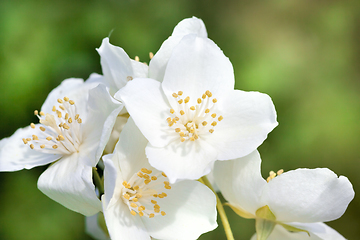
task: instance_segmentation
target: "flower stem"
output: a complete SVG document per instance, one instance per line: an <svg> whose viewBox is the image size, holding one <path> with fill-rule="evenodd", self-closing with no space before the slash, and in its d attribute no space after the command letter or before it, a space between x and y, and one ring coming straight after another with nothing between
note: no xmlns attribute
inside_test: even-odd
<svg viewBox="0 0 360 240"><path fill-rule="evenodd" d="M213 188L206 176L204 176L198 180L208 187L213 191L216 197L217 201L217 206L218 212L220 216L224 229L225 233L227 237L227 240L234 240L233 234L227 217L224 209L219 197L218 196L216 192Z"/></svg>
<svg viewBox="0 0 360 240"><path fill-rule="evenodd" d="M96 187L98 188L99 192L99 196L100 196L104 193L104 189L103 182L99 175L99 173L98 173L96 168L94 167L93 166L92 170L94 182Z"/></svg>

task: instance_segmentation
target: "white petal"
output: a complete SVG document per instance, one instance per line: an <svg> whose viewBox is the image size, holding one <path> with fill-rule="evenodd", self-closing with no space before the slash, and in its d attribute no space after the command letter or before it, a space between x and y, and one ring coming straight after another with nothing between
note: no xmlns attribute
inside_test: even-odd
<svg viewBox="0 0 360 240"><path fill-rule="evenodd" d="M107 236L99 225L98 222L98 217L99 213L92 216L88 217L85 218L85 232L95 239L100 240L109 240L111 239ZM100 214L102 214L101 212Z"/></svg>
<svg viewBox="0 0 360 240"><path fill-rule="evenodd" d="M133 71L133 78L147 78L148 76L148 72L149 66L148 68L147 64L130 59Z"/></svg>
<svg viewBox="0 0 360 240"><path fill-rule="evenodd" d="M268 95L256 92L247 92L236 90L228 94L227 98L217 100L219 104L218 108L220 112L217 114L223 116L223 120L219 122L214 129L214 133L206 140L219 151L218 160L226 160L246 156L257 148L267 138L267 134L277 125L275 108L269 96Z"/></svg>
<svg viewBox="0 0 360 240"><path fill-rule="evenodd" d="M197 239L202 234L217 228L216 217L216 199L212 191L202 184L196 181L190 181L188 180L179 182L173 185L166 198L158 199L157 201L162 211L165 211L166 215L164 216L156 216L153 218L149 218L143 217L142 219L147 229L151 236L157 239Z"/></svg>
<svg viewBox="0 0 360 240"><path fill-rule="evenodd" d="M245 157L227 161L215 161L214 170L215 181L226 200L232 205L237 206L254 215L258 208L262 207L259 202L262 189L267 182L262 178L260 170L261 160L258 151L254 151L254 152Z"/></svg>
<svg viewBox="0 0 360 240"><path fill-rule="evenodd" d="M92 182L92 167L79 163L85 160L80 160L81 156L78 154L74 153L66 157L64 157L52 165L39 177L38 184L38 188L46 195L69 209L87 216L93 215L101 210L101 204L95 193L95 187Z"/></svg>
<svg viewBox="0 0 360 240"><path fill-rule="evenodd" d="M174 37L180 36L182 37L188 34L195 34L199 36L200 37L207 38L207 34L206 29L204 22L200 19L193 16L192 18L187 18L178 23L175 27L173 31L171 36L176 36Z"/></svg>
<svg viewBox="0 0 360 240"><path fill-rule="evenodd" d="M145 148L148 142L137 127L134 122L131 116L122 131L120 135L119 140L116 146L114 151L114 155L111 159L119 166L122 175L124 179L130 179L133 174L137 172L142 168L147 168L150 166L146 157L145 152Z"/></svg>
<svg viewBox="0 0 360 240"><path fill-rule="evenodd" d="M167 133L170 129L166 120L169 115L170 107L161 89L160 83L151 79L141 79L139 78L129 82L125 87L121 89L115 94L115 98L122 101L138 127L143 134L153 146L162 147L167 145L170 141L171 136Z"/></svg>
<svg viewBox="0 0 360 240"><path fill-rule="evenodd" d="M91 89L89 92L89 98L87 102L88 106L87 107L88 112L87 117L82 124L83 124L82 132L83 134L83 140L80 151L88 151L88 155L92 162L92 166L95 166L100 158L107 143L116 120L116 118L123 107L123 105L117 101L112 98L106 88L104 84L100 84L95 88Z"/></svg>
<svg viewBox="0 0 360 240"><path fill-rule="evenodd" d="M109 205L112 198L113 198L116 187L117 180L118 178L121 182L122 177L119 166L117 161L113 161L112 159L114 155L115 154L109 154L102 157L105 168L104 169L104 193L102 197L102 199L103 205L107 206ZM121 190L120 188L119 191Z"/></svg>
<svg viewBox="0 0 360 240"><path fill-rule="evenodd" d="M262 197L262 202L270 207L271 211L275 214L277 221L286 222L305 222L305 223L330 221L338 218L344 213L348 205L355 195L351 184L347 178L343 176L338 177L335 173L328 169L324 168L317 169L299 169L292 171L286 172L281 175L274 178L264 187Z"/></svg>
<svg viewBox="0 0 360 240"><path fill-rule="evenodd" d="M151 166L164 172L168 177L171 184L178 180L187 179L197 179L207 174L211 171L212 164L216 159L217 152L209 145L204 141L199 139L193 142L189 141L183 142L175 141L165 147L161 148L154 147L150 143L146 148L146 154L149 160Z"/></svg>
<svg viewBox="0 0 360 240"><path fill-rule="evenodd" d="M57 99L67 97L74 101L77 109L78 114L83 118L86 118L86 109L89 90L99 85L99 81L101 80L97 74L91 74L90 78L85 82L81 79L68 79L64 80L61 84L50 92L41 109L45 113L52 113L52 109L54 105L58 104Z"/></svg>
<svg viewBox="0 0 360 240"><path fill-rule="evenodd" d="M307 233L303 232L298 232L294 233L290 232L285 229L280 225L276 225L273 231L269 237L268 236L267 240L289 240L319 240L323 239L313 235L309 236ZM255 233L251 239L252 240L256 240L256 235ZM324 240L331 240L326 238L325 238Z"/></svg>
<svg viewBox="0 0 360 240"><path fill-rule="evenodd" d="M25 145L22 139L25 138L31 138L33 134L40 136L37 124L36 126L36 130L31 128L30 126L23 128L18 129L11 137L2 139L0 142L0 171L15 171L20 170L25 168L30 169L37 166L45 165L49 163L53 162L60 158L63 155L55 154L49 154L30 149L29 145Z"/></svg>
<svg viewBox="0 0 360 240"><path fill-rule="evenodd" d="M41 110L46 113L51 113L52 111L53 106L57 103L57 99L60 98L64 98L62 97L68 96L68 93L73 91L82 87L84 83L83 79L75 78L69 78L71 79L66 79L62 81L60 85L53 89L48 95L45 101L42 106Z"/></svg>
<svg viewBox="0 0 360 240"><path fill-rule="evenodd" d="M205 26L202 20L195 17L192 18L184 19L175 27L173 32L171 36L164 42L158 51L151 60L149 66L149 77L157 80L162 81L164 77L166 66L174 48L186 34L193 34L206 38L207 34Z"/></svg>
<svg viewBox="0 0 360 240"><path fill-rule="evenodd" d="M307 230L310 234L312 238L307 238L305 239L310 239L314 238L315 239L334 240L345 240L345 238L335 230L330 227L327 225L321 222L316 222L318 223L286 223L289 225L305 230ZM304 235L308 236L307 234Z"/></svg>
<svg viewBox="0 0 360 240"><path fill-rule="evenodd" d="M223 53L219 47L211 40L206 38L196 37L196 35L186 35L174 49L167 66L162 86L165 94L169 99L169 101L177 101L172 96L173 93L177 93L179 91L184 91L184 96L190 96L190 104L192 105L196 103L197 98L199 98L209 89L212 93L214 98L222 99L222 97L226 97L230 91L233 91L234 87L234 75L232 65L227 57Z"/></svg>
<svg viewBox="0 0 360 240"><path fill-rule="evenodd" d="M101 62L103 73L105 78L104 80L109 82L110 87L111 86L112 90L116 92L119 89L126 85L128 81L128 76L133 77L132 65L129 57L123 49L119 47L113 45L109 43L109 38L104 38L101 45L97 50L101 58Z"/></svg>
<svg viewBox="0 0 360 240"><path fill-rule="evenodd" d="M112 240L138 240L142 239L146 240L146 239L150 240L150 237L143 223L138 215L134 216L130 213L129 209L120 199L117 203L110 206L107 206L103 200L103 204L104 214L109 233Z"/></svg>

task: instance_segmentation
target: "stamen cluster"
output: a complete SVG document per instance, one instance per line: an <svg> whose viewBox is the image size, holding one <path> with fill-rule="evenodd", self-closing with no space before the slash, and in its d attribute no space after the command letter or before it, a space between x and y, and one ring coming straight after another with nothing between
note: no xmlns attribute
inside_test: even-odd
<svg viewBox="0 0 360 240"><path fill-rule="evenodd" d="M152 171L145 168L140 169L142 170L132 176L128 183L126 180L122 183L124 187L122 190L121 197L124 202L129 208L131 214L135 216L137 213L140 217L144 216L152 218L158 215L166 216L165 211L161 211L160 207L158 203L155 199L160 198L161 199L167 197L166 193L161 191L161 188L165 188L165 190L169 190L172 188L167 180L167 176L163 172L159 172L151 176Z"/></svg>
<svg viewBox="0 0 360 240"><path fill-rule="evenodd" d="M197 104L194 106L189 106L190 97L182 98L183 92L173 93L172 96L176 99L178 104L176 109L170 109L170 113L172 116L167 118L168 125L175 130L175 132L179 134L181 143L187 140L194 141L200 137L210 133L210 134L214 132L214 127L224 118L221 115L217 117L217 115L214 111L215 105L217 102L217 98L212 98L212 94L208 89L201 97L197 99Z"/></svg>
<svg viewBox="0 0 360 240"><path fill-rule="evenodd" d="M39 119L40 125L39 127L41 135L40 136L32 135L32 138L24 138L22 139L24 143L29 145L31 149L47 153L58 154L70 154L74 152L78 152L82 140L81 131L81 126L82 120L76 110L75 102L67 97L62 98L64 99L58 99L59 107L53 106L51 114L35 110L34 113ZM34 129L37 128L35 124L31 122L30 127Z"/></svg>

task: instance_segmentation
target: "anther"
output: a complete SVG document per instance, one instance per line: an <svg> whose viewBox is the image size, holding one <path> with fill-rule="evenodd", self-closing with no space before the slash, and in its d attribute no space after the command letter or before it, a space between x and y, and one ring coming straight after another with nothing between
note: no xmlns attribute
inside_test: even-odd
<svg viewBox="0 0 360 240"><path fill-rule="evenodd" d="M206 126L207 124L206 120L205 122L204 120L202 123L203 126Z"/></svg>
<svg viewBox="0 0 360 240"><path fill-rule="evenodd" d="M22 139L24 143L25 144L29 143L28 142L25 138Z"/></svg>
<svg viewBox="0 0 360 240"><path fill-rule="evenodd" d="M136 55L134 60L138 62L140 61L139 57L137 56Z"/></svg>
<svg viewBox="0 0 360 240"><path fill-rule="evenodd" d="M40 125L40 130L43 131L45 131L45 128L41 126Z"/></svg>
<svg viewBox="0 0 360 240"><path fill-rule="evenodd" d="M57 149L59 147L57 145L53 145L52 147L53 149Z"/></svg>
<svg viewBox="0 0 360 240"><path fill-rule="evenodd" d="M54 106L53 105L52 111L55 112L56 111L56 107Z"/></svg>
<svg viewBox="0 0 360 240"><path fill-rule="evenodd" d="M67 101L65 102L69 101L69 98L67 97L62 98L65 100L63 101Z"/></svg>
<svg viewBox="0 0 360 240"><path fill-rule="evenodd" d="M176 111L174 109L170 109L170 113L172 114Z"/></svg>
<svg viewBox="0 0 360 240"><path fill-rule="evenodd" d="M63 103L63 100L62 99L57 99L58 103L61 103L59 104Z"/></svg>
<svg viewBox="0 0 360 240"><path fill-rule="evenodd" d="M174 93L171 95L175 98L179 97L178 96L178 94Z"/></svg>
<svg viewBox="0 0 360 240"><path fill-rule="evenodd" d="M209 113L210 111L210 109L206 109L205 112L205 113Z"/></svg>
<svg viewBox="0 0 360 240"><path fill-rule="evenodd" d="M82 123L82 119L80 118L78 118L77 121L78 123Z"/></svg>
<svg viewBox="0 0 360 240"><path fill-rule="evenodd" d="M214 113L210 116L214 118L216 117L216 113Z"/></svg>
<svg viewBox="0 0 360 240"><path fill-rule="evenodd" d="M192 106L189 108L194 111L196 109L194 108L196 107Z"/></svg>
<svg viewBox="0 0 360 240"><path fill-rule="evenodd" d="M206 94L203 94L202 97L204 100L206 98Z"/></svg>
<svg viewBox="0 0 360 240"><path fill-rule="evenodd" d="M180 133L180 137L184 137L185 136L184 132L180 132L179 135Z"/></svg>
<svg viewBox="0 0 360 240"><path fill-rule="evenodd" d="M183 99L181 99L177 102L180 104L184 103L183 102Z"/></svg>
<svg viewBox="0 0 360 240"><path fill-rule="evenodd" d="M186 113L182 110L180 110L180 114L183 115Z"/></svg>
<svg viewBox="0 0 360 240"><path fill-rule="evenodd" d="M216 103L217 101L217 99L215 97L212 101L214 102L212 103Z"/></svg>
<svg viewBox="0 0 360 240"><path fill-rule="evenodd" d="M198 104L201 104L202 101L201 98L198 98L197 100Z"/></svg>
<svg viewBox="0 0 360 240"><path fill-rule="evenodd" d="M136 216L136 212L133 210L131 210L131 214L134 216Z"/></svg>
<svg viewBox="0 0 360 240"><path fill-rule="evenodd" d="M45 148L45 145L43 144L44 145L40 145L40 148Z"/></svg>
<svg viewBox="0 0 360 240"><path fill-rule="evenodd" d="M58 107L63 110L64 111L65 111L65 107L61 105ZM40 112L40 114L41 114L41 113Z"/></svg>
<svg viewBox="0 0 360 240"><path fill-rule="evenodd" d="M45 116L45 113L41 111L40 112L40 116Z"/></svg>
<svg viewBox="0 0 360 240"><path fill-rule="evenodd" d="M167 214L163 211L161 211L161 215L164 216Z"/></svg>
<svg viewBox="0 0 360 240"><path fill-rule="evenodd" d="M126 193L126 194L123 195L124 198L128 200L130 199L130 195Z"/></svg>
<svg viewBox="0 0 360 240"><path fill-rule="evenodd" d="M180 132L182 130L180 128L176 128L175 131L176 132Z"/></svg>
<svg viewBox="0 0 360 240"><path fill-rule="evenodd" d="M68 123L72 123L72 119L70 117L68 120Z"/></svg>
<svg viewBox="0 0 360 240"><path fill-rule="evenodd" d="M72 106L73 105L76 103L72 100L69 100L69 102Z"/></svg>
<svg viewBox="0 0 360 240"><path fill-rule="evenodd" d="M195 138L194 137L190 137L190 141L195 141Z"/></svg>
<svg viewBox="0 0 360 240"><path fill-rule="evenodd" d="M212 97L212 94L208 89L205 93L208 97Z"/></svg>
<svg viewBox="0 0 360 240"><path fill-rule="evenodd" d="M221 121L223 118L223 116L219 116L221 117L218 117L218 121Z"/></svg>
<svg viewBox="0 0 360 240"><path fill-rule="evenodd" d="M137 204L133 203L131 203L130 206L134 208L137 208Z"/></svg>
<svg viewBox="0 0 360 240"><path fill-rule="evenodd" d="M38 110L35 110L34 113L34 115L38 115Z"/></svg>
<svg viewBox="0 0 360 240"><path fill-rule="evenodd" d="M35 129L33 128L35 128L35 124L33 123L30 124L31 128Z"/></svg>
<svg viewBox="0 0 360 240"><path fill-rule="evenodd" d="M49 141L52 140L52 137L49 136L45 139Z"/></svg>
<svg viewBox="0 0 360 240"><path fill-rule="evenodd" d="M33 149L34 149L34 145L32 144L30 144L30 148Z"/></svg>
<svg viewBox="0 0 360 240"><path fill-rule="evenodd" d="M69 118L69 114L67 112L65 115L65 120L67 120Z"/></svg>
<svg viewBox="0 0 360 240"><path fill-rule="evenodd" d="M162 176L167 177L167 175L163 172L162 171Z"/></svg>
<svg viewBox="0 0 360 240"><path fill-rule="evenodd" d="M215 126L217 125L217 122L213 121L215 122L211 122L213 123L210 125Z"/></svg>
<svg viewBox="0 0 360 240"><path fill-rule="evenodd" d="M155 55L151 52L149 52L149 57L151 60L154 56Z"/></svg>
<svg viewBox="0 0 360 240"><path fill-rule="evenodd" d="M210 129L209 132L212 133L214 132L214 129Z"/></svg>
<svg viewBox="0 0 360 240"><path fill-rule="evenodd" d="M178 95L180 96L184 93L182 91L178 91Z"/></svg>
<svg viewBox="0 0 360 240"><path fill-rule="evenodd" d="M140 217L144 216L144 213L140 211L139 210L139 215Z"/></svg>
<svg viewBox="0 0 360 240"><path fill-rule="evenodd" d="M180 140L182 142L186 141L185 140L185 138L181 137Z"/></svg>
<svg viewBox="0 0 360 240"><path fill-rule="evenodd" d="M190 97L188 95L184 100L185 103L188 103L190 99Z"/></svg>
<svg viewBox="0 0 360 240"><path fill-rule="evenodd" d="M149 218L153 218L155 216L154 213L150 213L152 214L149 214Z"/></svg>
<svg viewBox="0 0 360 240"><path fill-rule="evenodd" d="M36 135L32 135L34 141L35 140L39 140L37 136Z"/></svg>

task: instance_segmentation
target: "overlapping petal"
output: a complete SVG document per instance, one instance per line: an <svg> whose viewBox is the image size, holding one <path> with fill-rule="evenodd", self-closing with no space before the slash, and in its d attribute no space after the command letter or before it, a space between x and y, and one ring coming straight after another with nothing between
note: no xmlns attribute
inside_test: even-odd
<svg viewBox="0 0 360 240"><path fill-rule="evenodd" d="M195 17L191 17L193 18L188 18L181 21L174 29L172 34L162 45L158 51L151 60L149 66L149 77L157 80L161 82L164 77L166 67L169 59L175 46L180 42L183 37L189 34L194 34L200 37L207 38L207 34L205 26L202 20Z"/></svg>
<svg viewBox="0 0 360 240"><path fill-rule="evenodd" d="M232 65L228 58L223 53L221 50L214 42L207 38L202 38L192 34L185 36L174 49L172 57L169 60L166 70L162 87L171 105L174 105L172 94L182 90L185 96L190 96L190 105L194 105L199 97L200 99L206 90L210 90L215 98L216 98L220 101L228 95L234 88L234 74Z"/></svg>
<svg viewBox="0 0 360 240"><path fill-rule="evenodd" d="M130 82L116 93L114 97L120 100L124 103L126 108L143 134L153 146L160 147L166 146L170 142L171 138L168 133L170 131L166 120L170 107L162 91L160 82L150 79L143 79L139 78Z"/></svg>
<svg viewBox="0 0 360 240"><path fill-rule="evenodd" d="M254 216L257 209L261 207L260 199L264 185L265 187L266 181L262 177L260 172L261 160L258 151L255 151L247 156L238 159L227 161L216 161L214 167L214 175L215 181L221 192L227 201L233 206L241 208Z"/></svg>
<svg viewBox="0 0 360 240"><path fill-rule="evenodd" d="M188 181L182 181L173 185L171 191L167 198L159 199L158 202L162 209L166 212L166 216L151 218L144 218L142 219L148 232L153 238L160 239L197 239L202 233L210 231L217 227L216 218L216 201L215 196L212 191L199 182L192 181L186 180Z"/></svg>
<svg viewBox="0 0 360 240"><path fill-rule="evenodd" d="M209 173L213 163L213 159L216 158L217 153L212 146L205 141L200 140L195 142L174 142L162 148L156 147L149 144L146 148L146 153L149 159L150 165L165 172L171 183L175 183L177 180L186 179L190 179L195 180Z"/></svg>
<svg viewBox="0 0 360 240"><path fill-rule="evenodd" d="M58 154L45 154L41 152L36 151L30 148L29 145L25 145L22 139L28 137L30 137L34 134L36 134L41 131L33 129L29 126L27 127L18 129L11 137L2 139L0 142L0 171L17 171L23 169L30 169L37 166L45 165L54 161L62 157Z"/></svg>
<svg viewBox="0 0 360 240"><path fill-rule="evenodd" d="M75 153L62 158L50 166L39 178L38 183L38 187L44 194L68 208L87 216L93 215L101 210L101 204L95 193L95 187L92 182L92 167L88 165L80 164L78 159L81 158L80 154Z"/></svg>
<svg viewBox="0 0 360 240"><path fill-rule="evenodd" d="M264 187L262 195L261 202L268 205L273 213L275 214L278 221L285 222L301 222L305 223L318 222L327 222L338 218L343 215L348 205L354 196L354 192L351 183L346 177L342 176L338 177L335 173L328 169L324 168L316 169L299 169L292 171L286 172L279 176L273 179Z"/></svg>

